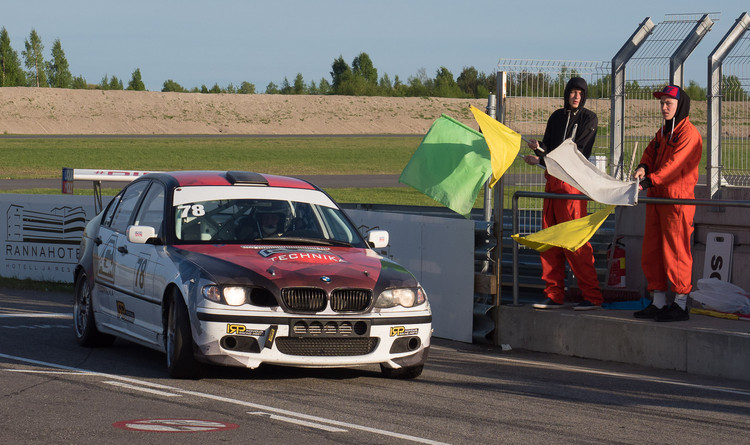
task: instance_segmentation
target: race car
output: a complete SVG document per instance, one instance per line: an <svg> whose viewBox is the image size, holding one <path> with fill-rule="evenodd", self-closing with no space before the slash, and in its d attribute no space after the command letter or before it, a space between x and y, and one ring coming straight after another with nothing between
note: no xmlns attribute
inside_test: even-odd
<svg viewBox="0 0 750 445"><path fill-rule="evenodd" d="M119 337L166 353L167 372L174 378L199 378L202 363L255 368L264 363L303 367L343 367L379 364L385 377L414 378L420 375L429 352L432 316L427 296L417 279L402 266L372 250L388 246L388 232L375 230L365 240L343 211L327 193L305 180L243 171L182 171L146 173L127 184L85 228L75 270L74 331L80 346L106 346Z"/></svg>

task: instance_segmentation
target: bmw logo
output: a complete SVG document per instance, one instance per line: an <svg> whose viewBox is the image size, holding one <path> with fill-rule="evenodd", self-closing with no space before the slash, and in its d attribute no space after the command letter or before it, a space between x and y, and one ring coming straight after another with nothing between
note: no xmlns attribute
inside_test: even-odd
<svg viewBox="0 0 750 445"><path fill-rule="evenodd" d="M322 279L320 280L326 283L330 283L331 282L331 278L327 276L323 276L319 278Z"/></svg>

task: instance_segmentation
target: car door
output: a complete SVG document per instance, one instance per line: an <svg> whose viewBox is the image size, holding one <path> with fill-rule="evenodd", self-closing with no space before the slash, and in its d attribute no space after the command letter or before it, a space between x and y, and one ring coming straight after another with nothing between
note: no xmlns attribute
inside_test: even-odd
<svg viewBox="0 0 750 445"><path fill-rule="evenodd" d="M123 213L119 219L116 213L112 223L112 228L117 234L117 244L114 265L114 286L116 290L114 301L114 307L119 326L137 341L153 344L157 341L156 337L161 323L161 299L153 295L153 282L157 245L131 243L127 237L127 227L140 224L142 219L148 224L159 224L155 229L160 230L164 209L164 187L161 183L143 181L141 187L123 196L123 201L120 206L130 214L127 218Z"/></svg>
<svg viewBox="0 0 750 445"><path fill-rule="evenodd" d="M118 317L126 323L130 323L130 330L142 340L151 344L156 344L163 329L162 324L161 302L166 282L165 274L156 272L163 270L162 264L167 260L163 245L132 243L125 236L122 244L118 247L119 259L116 269L116 286L124 291L116 303L118 311ZM163 236L165 204L165 188L160 182L152 182L139 206L131 223L135 226L145 226L154 227L157 237Z"/></svg>
<svg viewBox="0 0 750 445"><path fill-rule="evenodd" d="M118 235L111 227L113 217L122 199L124 191L115 196L105 210L99 230L94 239L96 245L94 255L93 270L95 285L92 291L92 303L98 322L115 329L117 323L115 301L115 265Z"/></svg>
<svg viewBox="0 0 750 445"><path fill-rule="evenodd" d="M123 305L123 299L132 292L131 286L123 285L122 279L117 277L122 273L123 262L128 262L126 243L126 230L134 215L135 210L143 194L149 185L149 181L137 181L126 187L118 197L119 201L111 213L106 215L106 219L100 231L101 244L99 248L99 267L97 278L102 288L101 297L102 309L113 329L127 333L131 331L132 326Z"/></svg>

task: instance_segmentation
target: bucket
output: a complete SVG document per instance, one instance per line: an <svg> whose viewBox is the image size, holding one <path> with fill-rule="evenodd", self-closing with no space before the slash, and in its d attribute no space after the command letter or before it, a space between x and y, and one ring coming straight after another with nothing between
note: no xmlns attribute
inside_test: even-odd
<svg viewBox="0 0 750 445"><path fill-rule="evenodd" d="M609 173L607 171L607 157L603 155L598 155L594 156L590 156L589 161L593 164L601 171L605 173Z"/></svg>

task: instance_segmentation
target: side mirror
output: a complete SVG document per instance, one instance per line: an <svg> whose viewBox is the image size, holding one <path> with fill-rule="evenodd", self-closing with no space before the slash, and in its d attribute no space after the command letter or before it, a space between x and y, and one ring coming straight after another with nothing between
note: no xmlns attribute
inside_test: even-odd
<svg viewBox="0 0 750 445"><path fill-rule="evenodd" d="M368 233L367 242L371 248L384 248L388 246L389 242L389 233L384 230L373 230Z"/></svg>
<svg viewBox="0 0 750 445"><path fill-rule="evenodd" d="M145 244L149 243L154 244L158 240L155 228L148 226L133 225L128 227L127 232L127 238L129 242L137 244Z"/></svg>

